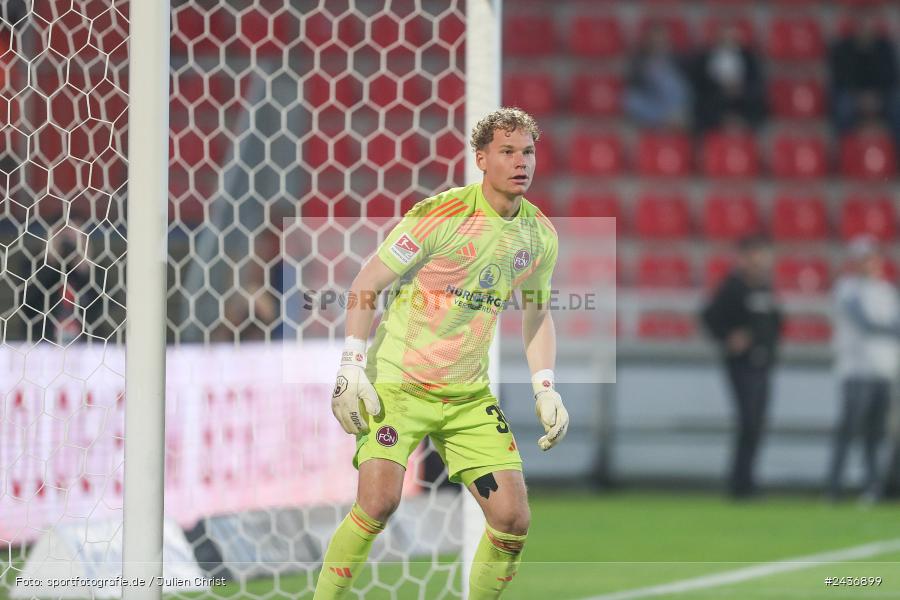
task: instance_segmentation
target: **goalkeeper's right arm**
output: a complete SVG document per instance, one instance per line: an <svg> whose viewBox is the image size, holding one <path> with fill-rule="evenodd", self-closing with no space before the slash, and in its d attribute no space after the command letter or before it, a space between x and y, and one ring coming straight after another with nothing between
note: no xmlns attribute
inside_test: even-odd
<svg viewBox="0 0 900 600"><path fill-rule="evenodd" d="M346 339L332 399L333 414L347 433L355 435L368 432L369 428L363 410L372 415L380 414L381 406L375 390L365 374L366 360L366 342L373 322L377 298L382 291L399 277L376 255L366 263L351 285L348 296L345 329Z"/></svg>

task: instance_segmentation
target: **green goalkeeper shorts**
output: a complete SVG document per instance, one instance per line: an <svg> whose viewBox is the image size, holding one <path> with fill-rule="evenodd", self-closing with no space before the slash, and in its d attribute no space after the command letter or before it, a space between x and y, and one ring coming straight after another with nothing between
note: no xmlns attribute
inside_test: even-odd
<svg viewBox="0 0 900 600"><path fill-rule="evenodd" d="M438 396L415 397L401 391L397 384L374 384L384 409L378 417L368 416L369 433L357 436L357 448L353 463L358 468L359 464L374 458L388 459L406 467L409 457L425 436L429 436L448 469L451 481L460 482L467 486L483 475L500 470L522 470L522 463L512 431L495 397L487 387L469 396L460 398L442 398Z"/></svg>

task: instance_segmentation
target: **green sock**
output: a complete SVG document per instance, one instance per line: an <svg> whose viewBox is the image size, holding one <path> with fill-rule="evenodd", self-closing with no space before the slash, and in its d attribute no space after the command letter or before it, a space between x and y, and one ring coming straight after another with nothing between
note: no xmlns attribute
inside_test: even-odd
<svg viewBox="0 0 900 600"><path fill-rule="evenodd" d="M314 600L334 600L344 598L349 591L355 578L361 570L366 561L374 539L384 528L384 524L373 519L360 508L358 504L354 503L349 513L339 526L330 541L316 587Z"/></svg>
<svg viewBox="0 0 900 600"><path fill-rule="evenodd" d="M479 544L474 557L470 575L469 588L469 600L494 600L500 597L515 575L521 560L521 552L527 535L517 535L499 532L486 524L486 530Z"/></svg>

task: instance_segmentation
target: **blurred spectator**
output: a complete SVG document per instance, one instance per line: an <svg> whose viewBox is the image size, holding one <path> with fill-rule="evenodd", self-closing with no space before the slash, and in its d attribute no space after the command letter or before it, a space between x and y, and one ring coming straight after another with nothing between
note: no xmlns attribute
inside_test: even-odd
<svg viewBox="0 0 900 600"><path fill-rule="evenodd" d="M265 341L272 338L272 330L279 316L277 302L273 295L259 284L254 282L241 287L243 293L232 293L225 303L223 316L218 326L214 329L211 337L213 342Z"/></svg>
<svg viewBox="0 0 900 600"><path fill-rule="evenodd" d="M771 289L772 252L767 239L754 235L741 241L737 268L725 278L702 313L702 319L711 334L720 345L736 408L737 427L732 470L728 486L729 493L736 498L745 498L755 494L754 466L764 425L770 393L771 372L776 360L780 331L781 313Z"/></svg>
<svg viewBox="0 0 900 600"><path fill-rule="evenodd" d="M834 346L836 370L841 387L842 409L836 427L828 483L828 495L835 501L842 495L842 476L848 447L857 430L863 434L865 475L863 489L868 499L877 499L883 491L883 478L879 473L879 451L892 390L900 361L900 300L894 287L885 280L883 260L874 239L863 237L852 241L850 247L850 266L847 273L839 278L834 290L835 330Z"/></svg>
<svg viewBox="0 0 900 600"><path fill-rule="evenodd" d="M45 255L26 283L23 313L30 323L29 342L45 340L61 345L65 345L81 337L89 325L99 319L103 311L102 302L98 302L99 295L92 283L91 263L87 258L87 234L83 231L84 222L73 217L69 222L50 231Z"/></svg>
<svg viewBox="0 0 900 600"><path fill-rule="evenodd" d="M755 51L742 43L739 29L734 26L725 26L720 30L711 46L699 54L695 62L693 75L694 123L698 133L718 127L728 120L739 120L753 127L759 125L765 114L765 87L759 58Z"/></svg>
<svg viewBox="0 0 900 600"><path fill-rule="evenodd" d="M900 111L897 94L898 71L894 45L884 32L880 30L880 24L876 14L869 13L863 15L833 47L830 54L830 69L832 93L832 112L835 127L841 134L865 122L876 121L889 124L895 135L900 131Z"/></svg>
<svg viewBox="0 0 900 600"><path fill-rule="evenodd" d="M656 25L650 29L640 44L630 66L624 104L628 116L641 126L649 127L670 126L682 127L687 125L690 107L690 88L683 66L672 52L667 28L661 25Z"/></svg>

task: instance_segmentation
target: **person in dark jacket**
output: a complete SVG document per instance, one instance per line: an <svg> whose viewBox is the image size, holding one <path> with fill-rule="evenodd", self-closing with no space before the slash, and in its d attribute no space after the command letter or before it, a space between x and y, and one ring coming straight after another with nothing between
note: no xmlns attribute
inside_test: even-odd
<svg viewBox="0 0 900 600"><path fill-rule="evenodd" d="M634 122L643 127L669 127L680 128L685 126L689 120L690 98L690 87L686 71L680 58L672 51L667 30L661 25L655 25L641 42L632 60L629 70L628 81L624 99L625 112Z"/></svg>
<svg viewBox="0 0 900 600"><path fill-rule="evenodd" d="M737 27L730 26L723 28L712 45L699 53L695 61L693 78L694 124L698 133L721 127L725 123L738 121L753 128L761 124L766 112L765 83L761 64L757 53L743 42Z"/></svg>
<svg viewBox="0 0 900 600"><path fill-rule="evenodd" d="M782 316L770 285L772 254L770 246L765 238L754 236L742 240L739 247L739 259L736 269L725 278L702 313L702 320L713 337L719 343L736 408L737 432L728 491L735 499L753 496L757 490L754 478L754 466L763 430L770 393L771 371L776 362Z"/></svg>
<svg viewBox="0 0 900 600"><path fill-rule="evenodd" d="M829 65L832 93L832 114L835 127L839 133L843 133L865 122L878 121L889 124L896 134L900 112L897 107L898 67L895 48L891 40L881 29L877 13L864 13L848 32L835 43L830 52Z"/></svg>

